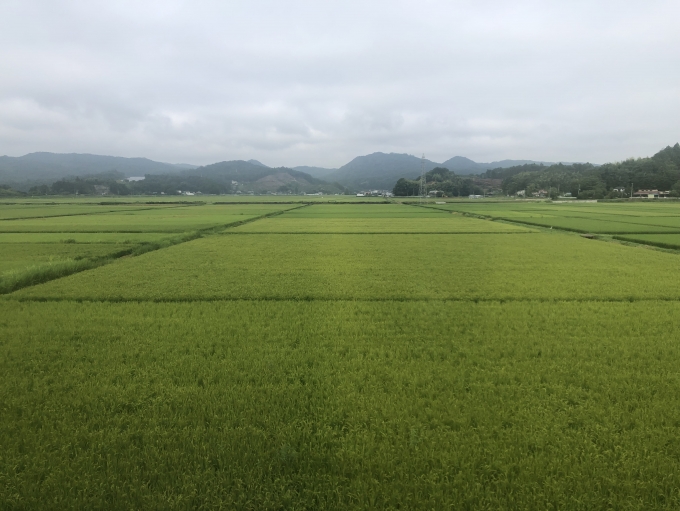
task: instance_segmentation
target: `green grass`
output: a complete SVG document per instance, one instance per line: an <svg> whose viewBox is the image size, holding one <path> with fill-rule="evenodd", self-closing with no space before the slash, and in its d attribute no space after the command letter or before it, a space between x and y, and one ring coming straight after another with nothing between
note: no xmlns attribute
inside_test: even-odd
<svg viewBox="0 0 680 511"><path fill-rule="evenodd" d="M22 303L6 301L0 327L0 500L4 508L155 509L536 509L676 509L679 505L680 351L676 343L680 314L678 303L491 303L243 302L179 304L128 304Z"/></svg>

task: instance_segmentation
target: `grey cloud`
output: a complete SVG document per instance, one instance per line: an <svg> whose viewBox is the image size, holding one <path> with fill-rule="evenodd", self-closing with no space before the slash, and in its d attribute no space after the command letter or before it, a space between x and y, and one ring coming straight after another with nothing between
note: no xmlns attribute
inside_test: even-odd
<svg viewBox="0 0 680 511"><path fill-rule="evenodd" d="M376 151L422 153L437 161L461 154L480 161L521 158L599 162L649 154L680 139L680 34L675 25L680 9L676 1L625 2L535 1L316 2L304 1L274 2L164 1L130 2L9 0L0 5L0 153L16 156L30 151L85 152L204 163L227 159L254 158L275 165L316 165L336 167L357 155Z"/></svg>

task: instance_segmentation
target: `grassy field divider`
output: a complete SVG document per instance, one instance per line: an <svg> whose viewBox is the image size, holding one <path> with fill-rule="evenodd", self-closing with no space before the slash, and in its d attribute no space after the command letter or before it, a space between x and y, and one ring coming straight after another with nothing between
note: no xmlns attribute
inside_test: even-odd
<svg viewBox="0 0 680 511"><path fill-rule="evenodd" d="M202 229L178 236L155 242L143 242L133 247L95 258L72 259L36 265L20 271L11 272L0 278L0 294L8 294L23 288L40 284L108 264L122 257L129 256L133 257L190 241L209 235L216 234L228 228L235 227L259 220L268 217L279 215L286 211L277 211L251 218L217 226ZM306 204L298 207L306 207Z"/></svg>
<svg viewBox="0 0 680 511"><path fill-rule="evenodd" d="M500 219L489 215L485 215L450 209L445 209L429 204L422 204L405 202L402 204L406 205L425 208L436 211L444 213L453 214L459 214L463 216L477 219L494 221Z"/></svg>
<svg viewBox="0 0 680 511"><path fill-rule="evenodd" d="M355 298L346 296L334 297L310 295L290 296L275 296L240 296L236 297L220 296L194 297L196 296L150 298L146 297L122 297L118 296L106 297L49 297L45 296L9 297L13 300L20 302L55 303L66 302L81 303L85 302L96 303L197 303L241 303L252 302L259 303L276 302L295 303L312 302L335 303L467 303L482 304L486 303L495 304L522 303L532 304L603 303L649 303L653 302L676 303L680 302L680 297L643 297L635 296L613 297L558 297L552 298L530 297L426 297L413 298L396 296L386 297L369 297Z"/></svg>
<svg viewBox="0 0 680 511"><path fill-rule="evenodd" d="M239 231L227 231L219 233L222 235L270 235L274 234L279 235L375 235L477 235L518 234L535 234L536 231L525 230L523 231L433 231L429 232L417 231L273 231L269 232Z"/></svg>
<svg viewBox="0 0 680 511"><path fill-rule="evenodd" d="M39 284L56 279L101 266L118 258L114 256L104 258L72 260L73 259L36 265L20 271L11 272L7 274L0 279L0 294L7 294L23 288ZM126 253L118 256L126 255L131 251L126 249Z"/></svg>
<svg viewBox="0 0 680 511"><path fill-rule="evenodd" d="M610 237L615 240L625 242L629 244L640 245L645 245L669 250L677 252L680 248L677 244L667 243L649 240L643 240L636 238L631 238L626 236L618 235L614 235Z"/></svg>
<svg viewBox="0 0 680 511"><path fill-rule="evenodd" d="M37 219L56 218L78 216L98 215L112 213L117 213L121 212L120 210L110 209L102 211L94 211L74 213L67 213L51 215L32 216L22 217L0 218L0 221L29 220ZM140 208L123 210L124 213L142 211L146 211L159 208L153 207L142 207ZM171 209L185 207L187 205L172 205L164 209ZM189 205L195 205L194 203Z"/></svg>
<svg viewBox="0 0 680 511"><path fill-rule="evenodd" d="M326 205L330 204L349 205L368 204L372 205L377 204L391 204L392 202L388 200L374 201L353 201L328 199L327 201L319 200L313 201L301 199L300 200L290 201L250 201L246 202L242 201L217 201L210 204L217 205L242 205L247 204L270 205L287 205L291 204L312 205Z"/></svg>

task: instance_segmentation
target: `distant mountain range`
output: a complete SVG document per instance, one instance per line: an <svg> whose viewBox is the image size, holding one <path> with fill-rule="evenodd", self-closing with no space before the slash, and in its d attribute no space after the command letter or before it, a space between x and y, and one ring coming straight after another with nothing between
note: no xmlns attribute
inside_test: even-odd
<svg viewBox="0 0 680 511"><path fill-rule="evenodd" d="M350 162L338 169L323 169L316 167L295 167L310 169L309 173L330 181L337 182L352 190L381 189L392 189L397 180L404 177L413 179L420 175L423 162L421 158L409 154L387 153L378 152L368 155L356 157ZM464 157L456 156L440 163L425 159L424 166L426 172L438 167L443 167L458 174L480 174L489 169L504 168L531 163L549 163L526 160L505 160L488 163L478 163Z"/></svg>
<svg viewBox="0 0 680 511"><path fill-rule="evenodd" d="M256 160L222 162L204 166L162 163L144 158L130 158L84 154L64 154L41 152L18 157L0 156L0 184L7 184L19 188L26 188L28 184L49 183L68 177L79 177L116 172L128 177L150 175L201 175L212 179L231 180L241 183L260 183L256 186L246 187L256 192L265 189L277 188L285 189L289 184L291 190L308 191L326 183L338 183L352 191L371 189L391 189L399 178L414 178L420 175L422 159L412 155L380 152L358 157L337 169L307 166L271 168ZM531 163L551 163L526 160L505 160L488 163L479 163L461 156L456 156L441 163L424 159L426 172L440 166L460 174L479 174L489 169L504 168Z"/></svg>
<svg viewBox="0 0 680 511"><path fill-rule="evenodd" d="M344 191L341 187L316 178L307 173L301 172L297 170L283 167L277 168L270 168L255 160L244 161L238 160L217 163L182 171L181 176L197 176L221 183L232 185L234 189L243 192L265 193L269 192L314 193L318 191L324 191L324 193L340 193Z"/></svg>

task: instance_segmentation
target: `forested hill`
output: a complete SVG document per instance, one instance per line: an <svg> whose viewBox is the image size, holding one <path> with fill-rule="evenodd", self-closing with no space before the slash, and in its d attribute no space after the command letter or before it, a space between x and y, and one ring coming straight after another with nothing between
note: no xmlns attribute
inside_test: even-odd
<svg viewBox="0 0 680 511"><path fill-rule="evenodd" d="M421 158L406 154L376 152L372 154L357 157L334 172L328 175L327 179L339 182L353 190L386 189L391 189L399 178L405 177L414 178L420 175L422 162ZM425 159L425 171L431 170L440 164Z"/></svg>
<svg viewBox="0 0 680 511"><path fill-rule="evenodd" d="M367 155L357 157L345 165L325 176L326 179L339 182L351 189L357 190L378 189L391 189L400 178L415 179L421 174L423 159L407 154L377 152ZM536 163L529 160L505 160L489 163L479 163L463 156L455 156L442 163L438 163L425 159L425 171L428 172L435 168L445 168L459 175L479 174L490 168L505 167L527 163Z"/></svg>
<svg viewBox="0 0 680 511"><path fill-rule="evenodd" d="M323 180L315 178L306 173L284 167L274 168L267 167L258 162L237 160L222 162L204 166L182 172L183 177L196 177L214 182L228 189L244 191L253 191L259 193L266 192L295 193L304 192L308 193L320 191L324 193L338 193L345 190L342 186L329 183Z"/></svg>
<svg viewBox="0 0 680 511"><path fill-rule="evenodd" d="M527 164L544 164L549 165L552 163L541 162L537 162L530 160L506 160L496 161L489 163L479 163L465 157L460 156L456 156L443 162L441 166L459 174L466 174L468 175L481 174L490 169L504 168Z"/></svg>
<svg viewBox="0 0 680 511"><path fill-rule="evenodd" d="M143 180L130 181L124 180L124 175L119 172L109 172L86 176L69 177L56 181L49 186L45 184L31 186L29 192L34 195L92 194L99 193L117 195L140 194L159 194L174 195L187 192L210 194L241 193L341 193L345 192L344 187L316 179L305 173L286 168L269 168L260 163L239 160L218 163L170 174L147 174Z"/></svg>
<svg viewBox="0 0 680 511"><path fill-rule="evenodd" d="M232 161L226 161L208 165L185 171L181 174L188 175L195 175L212 178L212 179L245 182L255 182L265 177L279 173L284 172L295 178L301 179L313 184L321 184L326 182L318 179L317 179L306 173L283 167L277 168L271 168L259 163L252 163L249 161L236 160Z"/></svg>
<svg viewBox="0 0 680 511"><path fill-rule="evenodd" d="M676 143L647 158L629 159L624 161L596 166L588 163L567 165L561 164L550 165L528 164L506 168L499 168L486 171L480 177L491 179L501 179L503 192L511 195L521 190L526 190L527 195L541 189L555 193L570 193L575 197L584 199L613 198L621 196L630 196L631 190L646 189L671 190L675 196L680 196L680 144ZM613 188L624 188L625 192L615 192Z"/></svg>
<svg viewBox="0 0 680 511"><path fill-rule="evenodd" d="M160 191L167 194L174 194L178 190L216 194L229 193L269 193L273 192L280 193L339 193L344 191L341 186L330 184L318 179L314 178L308 174L283 167L275 168L266 167L258 162L253 163L241 160L221 162L185 171L176 176L169 175L161 176L146 176L145 180L137 182L132 185L133 189L145 193L152 193Z"/></svg>
<svg viewBox="0 0 680 511"><path fill-rule="evenodd" d="M0 156L0 182L5 183L40 182L49 183L63 178L99 174L112 171L119 172L126 176L143 176L147 174L170 174L177 173L182 170L194 168L196 166L185 164L171 164L153 161L146 158L131 158L85 154L61 154L45 152L37 152L18 157Z"/></svg>

